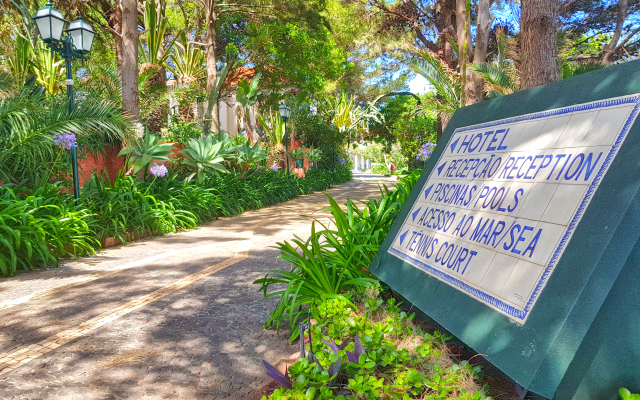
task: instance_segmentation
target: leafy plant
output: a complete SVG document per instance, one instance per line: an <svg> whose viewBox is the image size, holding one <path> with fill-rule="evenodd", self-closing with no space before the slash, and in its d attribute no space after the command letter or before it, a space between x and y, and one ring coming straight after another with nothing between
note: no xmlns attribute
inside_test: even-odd
<svg viewBox="0 0 640 400"><path fill-rule="evenodd" d="M296 149L290 151L289 153L289 157L294 160L301 160L305 158L305 154L300 148L296 148Z"/></svg>
<svg viewBox="0 0 640 400"><path fill-rule="evenodd" d="M135 141L121 150L117 156L127 155L127 166L134 166L134 174L143 169L146 171L147 166L158 161L171 161L170 155L175 147L169 143L160 143L160 138L157 136L146 131L143 140Z"/></svg>
<svg viewBox="0 0 640 400"><path fill-rule="evenodd" d="M254 106L257 102L259 93L258 86L262 73L257 73L250 82L244 79L238 80L238 87L236 93L236 101L241 105L244 115L245 127L250 143L254 143L258 139L254 137L250 116L250 108Z"/></svg>
<svg viewBox="0 0 640 400"><path fill-rule="evenodd" d="M274 145L278 145L282 143L284 139L285 131L285 125L284 121L280 117L278 113L274 113L270 110L267 114L267 120L260 114L258 114L258 120L263 130L267 135L270 141Z"/></svg>
<svg viewBox="0 0 640 400"><path fill-rule="evenodd" d="M462 96L460 87L456 73L448 68L448 67L438 56L427 50L419 53L419 58L411 60L409 64L412 70L426 78L434 87L438 97L428 102L429 107L439 114L450 118L460 105L460 100Z"/></svg>
<svg viewBox="0 0 640 400"><path fill-rule="evenodd" d="M54 95L60 93L62 90L64 78L64 72L62 66L64 60L56 60L56 54L48 48L41 41L35 52L34 70L38 83L44 87L49 94Z"/></svg>
<svg viewBox="0 0 640 400"><path fill-rule="evenodd" d="M178 36L177 34L169 43L165 49L164 42L168 25L168 19L157 12L157 4L155 0L148 0L144 2L144 23L145 29L144 38L146 41L146 46L144 46L142 40L139 42L140 52L145 63L156 65L163 65L171 54L171 49Z"/></svg>
<svg viewBox="0 0 640 400"><path fill-rule="evenodd" d="M204 66L205 60L205 54L200 48L196 47L199 43L193 42L188 40L185 32L183 30L179 35L181 42L175 42L175 46L172 48L171 59L173 66L168 66L177 78L179 84L187 85L195 83L205 78L206 70Z"/></svg>
<svg viewBox="0 0 640 400"><path fill-rule="evenodd" d="M322 151L318 149L311 148L306 154L306 156L309 161L309 162L314 163L318 162L322 160Z"/></svg>
<svg viewBox="0 0 640 400"><path fill-rule="evenodd" d="M241 143L243 144L237 147L237 152L236 159L241 168L243 175L248 169L248 168L257 163L265 160L268 158L268 154L266 150L257 143L252 146L246 143Z"/></svg>
<svg viewBox="0 0 640 400"><path fill-rule="evenodd" d="M619 388L619 394L622 400L640 400L640 394L632 394L629 390L625 388L621 388L620 390Z"/></svg>
<svg viewBox="0 0 640 400"><path fill-rule="evenodd" d="M198 183L203 183L205 172L215 175L219 173L226 173L227 171L223 164L225 157L230 151L224 145L224 141L215 141L212 136L207 136L206 139L189 139L184 150L181 151L185 158L184 164L196 169L198 179Z"/></svg>

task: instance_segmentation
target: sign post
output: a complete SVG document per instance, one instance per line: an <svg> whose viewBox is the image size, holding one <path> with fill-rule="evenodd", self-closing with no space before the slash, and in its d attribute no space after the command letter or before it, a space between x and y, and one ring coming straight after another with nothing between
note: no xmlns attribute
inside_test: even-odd
<svg viewBox="0 0 640 400"><path fill-rule="evenodd" d="M625 355L611 354L608 335L617 332L620 341L619 326L597 326L596 322L628 317L630 309L637 332L640 327L640 309L637 297L614 288L639 275L640 263L631 263L640 234L640 156L640 126L636 121L640 108L640 62L632 62L457 110L370 270L416 306L527 389L551 399L616 399L618 386L640 386L640 342L635 336L622 334L630 342ZM590 379L609 357L630 362L608 366L611 379Z"/></svg>

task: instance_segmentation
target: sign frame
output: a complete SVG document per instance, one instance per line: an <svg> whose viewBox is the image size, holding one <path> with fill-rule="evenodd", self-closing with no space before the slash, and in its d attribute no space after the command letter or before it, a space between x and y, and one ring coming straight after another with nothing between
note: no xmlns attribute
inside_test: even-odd
<svg viewBox="0 0 640 400"><path fill-rule="evenodd" d="M523 387L546 398L590 400L616 398L618 388L623 385L640 391L640 376L637 372L637 360L640 356L640 344L629 348L613 344L605 348L605 344L614 341L637 342L637 330L621 330L615 325L602 326L596 321L620 321L617 325L640 320L640 308L634 293L622 293L614 289L627 283L626 271L634 267L627 262L640 245L640 117L628 130L627 136L593 196L554 270L523 325L514 323L512 319L462 292L388 253L389 248L419 195L419 189L413 190L373 261L369 270L403 297L406 304L416 307ZM462 108L454 114L414 188L422 188L454 131L458 128L640 93L640 61L632 61ZM589 374L597 373L605 364L599 360L615 360L613 368L607 367L607 379L590 379ZM589 387L588 391L575 395L582 387Z"/></svg>

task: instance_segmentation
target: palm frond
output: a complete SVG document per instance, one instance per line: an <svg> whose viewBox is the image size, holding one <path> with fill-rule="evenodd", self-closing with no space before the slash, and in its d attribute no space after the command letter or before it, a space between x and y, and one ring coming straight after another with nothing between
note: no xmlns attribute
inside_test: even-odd
<svg viewBox="0 0 640 400"><path fill-rule="evenodd" d="M428 51L417 53L421 58L412 59L409 64L412 70L426 78L436 90L438 97L437 105L439 112L445 113L452 115L459 106L461 97L461 89L455 72L450 69L434 54Z"/></svg>

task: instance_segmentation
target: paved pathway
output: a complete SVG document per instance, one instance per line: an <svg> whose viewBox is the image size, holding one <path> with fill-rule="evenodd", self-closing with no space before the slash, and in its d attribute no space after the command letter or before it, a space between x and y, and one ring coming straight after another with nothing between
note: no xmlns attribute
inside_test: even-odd
<svg viewBox="0 0 640 400"><path fill-rule="evenodd" d="M326 205L325 195L320 193L302 197L287 203L219 220L193 231L137 241L129 245L107 249L95 257L66 261L60 268L23 274L10 279L0 279L0 399L7 399L215 399L259 399L260 390L268 381L261 365L262 358L274 362L295 352L296 345L287 345L286 333L278 337L274 331L262 329L262 325L275 303L275 298L265 302L252 281L263 276L271 269L289 267L277 258L280 252L272 248L276 241L288 240L295 234L306 237L310 229L310 221L299 214L328 215L319 209ZM378 187L373 179L352 181L328 192L342 203L348 198L360 200L379 195Z"/></svg>

